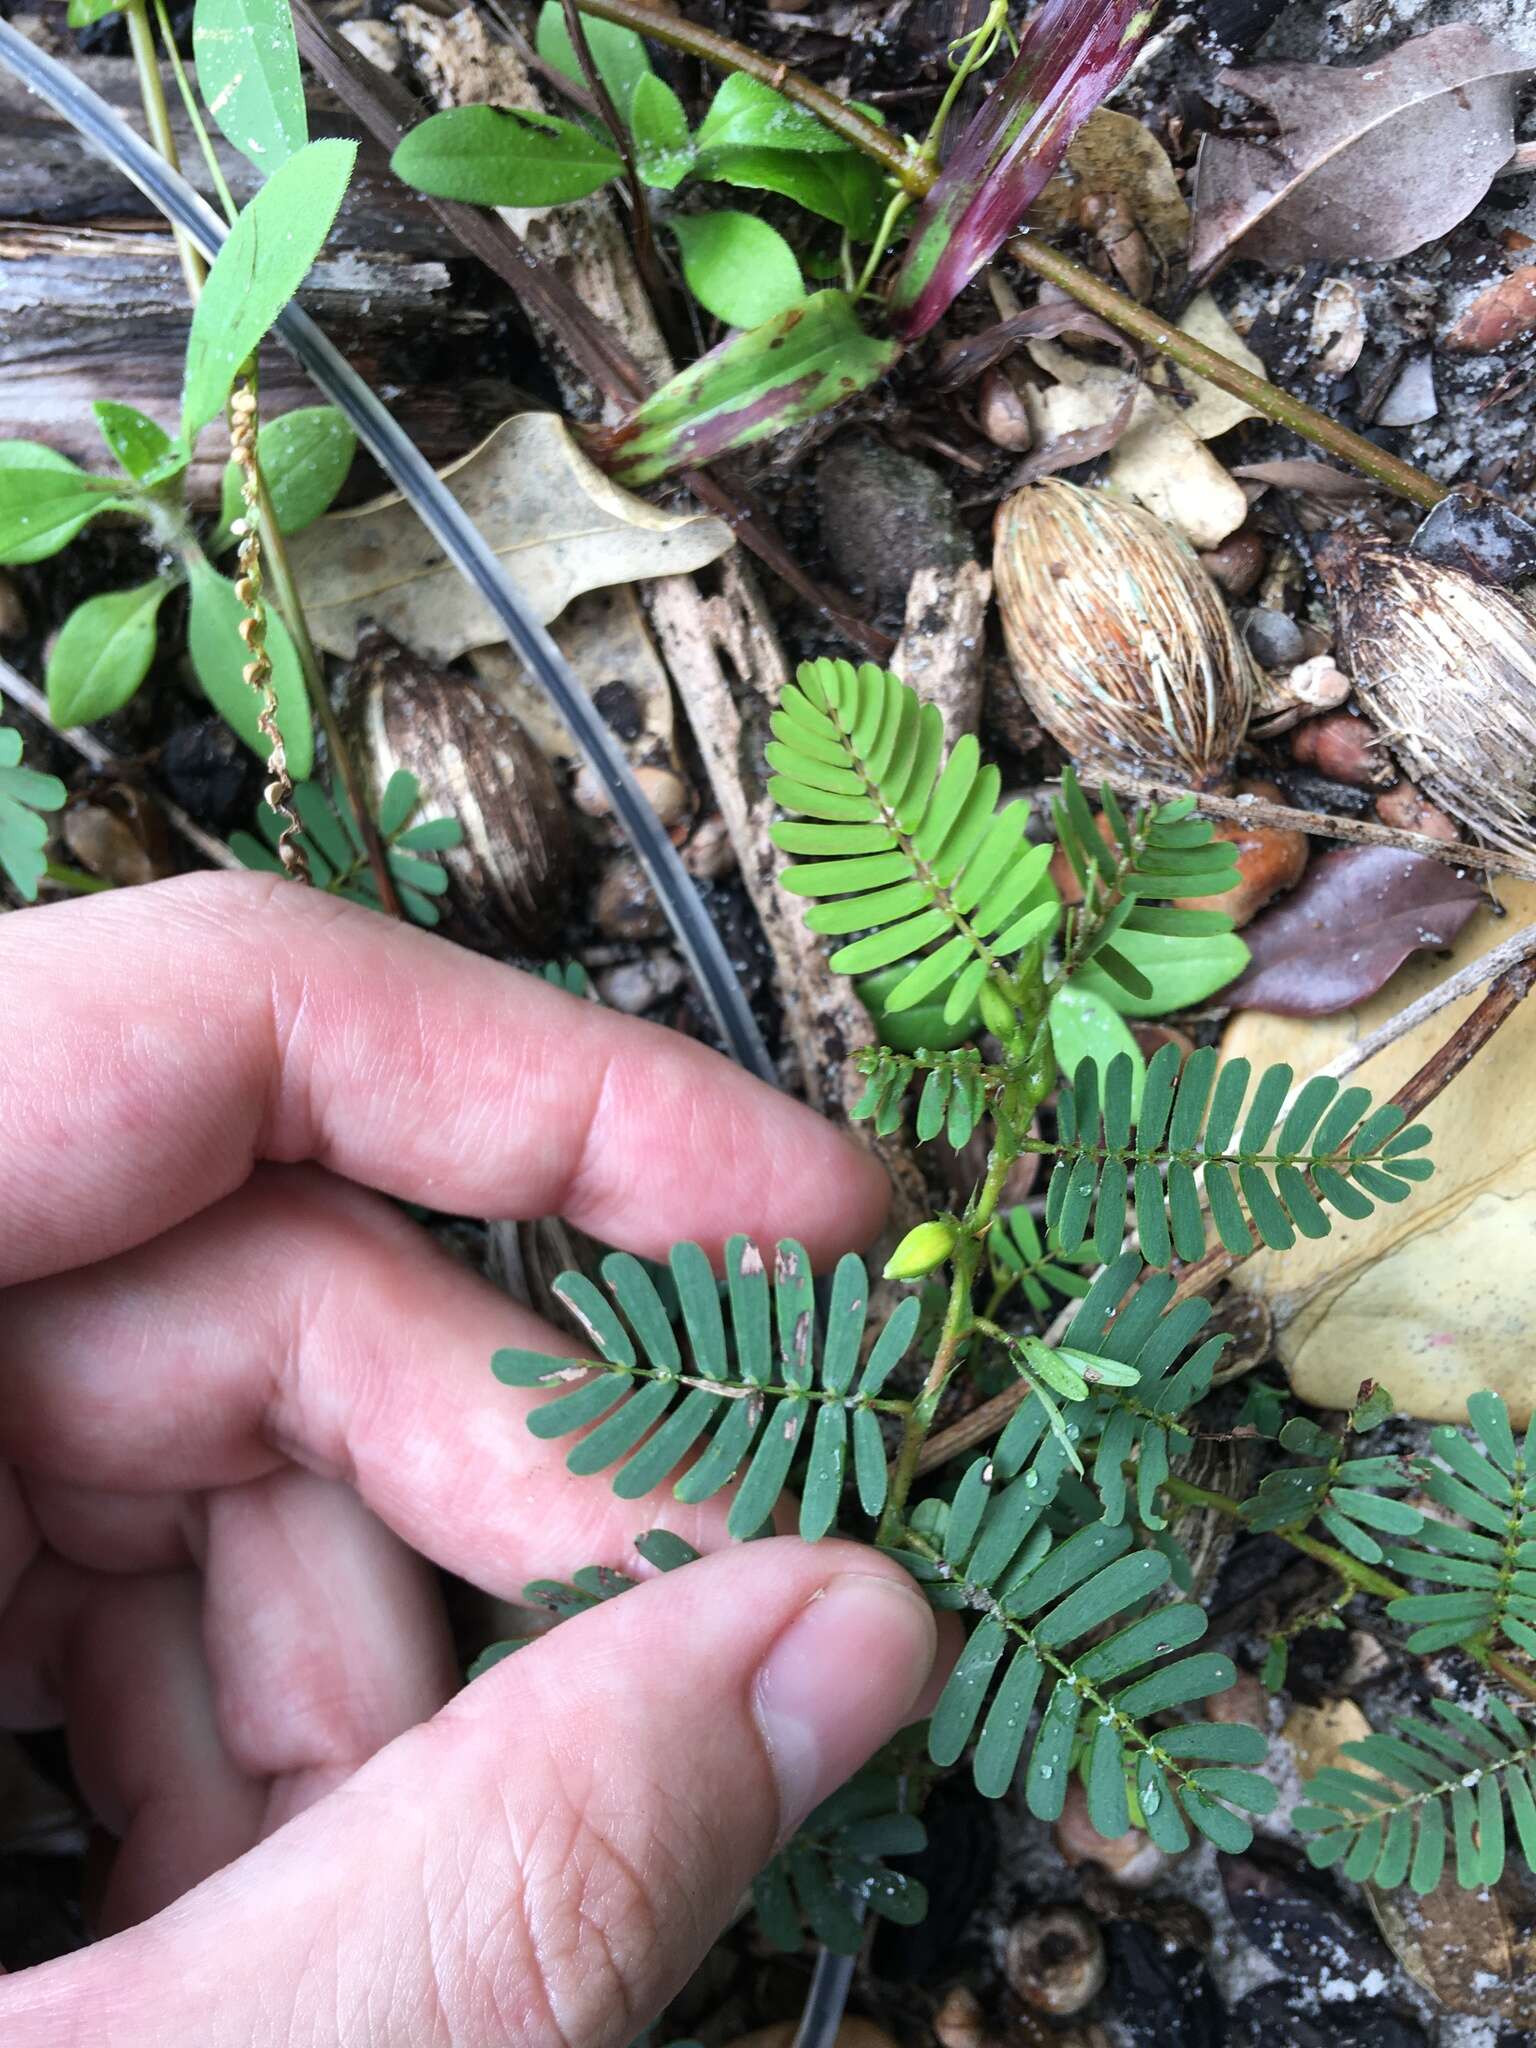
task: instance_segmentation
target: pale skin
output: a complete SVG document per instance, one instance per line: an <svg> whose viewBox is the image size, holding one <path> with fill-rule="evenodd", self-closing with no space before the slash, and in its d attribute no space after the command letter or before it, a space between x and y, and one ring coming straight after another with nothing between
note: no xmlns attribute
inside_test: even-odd
<svg viewBox="0 0 1536 2048"><path fill-rule="evenodd" d="M926 1703L935 1651L933 1617L902 1571L867 1547L788 1539L727 1548L722 1503L620 1502L521 1427L529 1400L491 1379L496 1346L573 1347L442 1253L384 1197L488 1217L560 1213L601 1239L650 1256L689 1236L716 1252L731 1230L802 1237L819 1266L877 1231L886 1201L881 1173L843 1137L707 1051L335 900L258 878L199 876L0 920L0 1724L67 1727L79 1786L118 1843L92 1948L0 1981L0 2036L9 2048L622 2048L686 1978L779 1838ZM428 1559L500 1595L596 1561L635 1569L633 1535L662 1525L715 1555L566 1624L462 1691Z"/></svg>

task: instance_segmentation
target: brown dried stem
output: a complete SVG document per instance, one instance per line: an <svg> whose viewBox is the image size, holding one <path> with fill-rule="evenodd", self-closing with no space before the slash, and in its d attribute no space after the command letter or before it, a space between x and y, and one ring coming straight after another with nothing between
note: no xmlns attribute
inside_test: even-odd
<svg viewBox="0 0 1536 2048"><path fill-rule="evenodd" d="M1536 984L1536 960L1526 954L1500 972L1494 955L1479 964L1496 976L1481 1003L1390 1099L1412 1122L1474 1058ZM1031 1390L1022 1380L982 1404L957 1423L931 1437L925 1445L917 1468L920 1474L979 1444L993 1439ZM1251 1254L1234 1254L1219 1245L1180 1273L1169 1306L1208 1293ZM1060 1332L1052 1329L1045 1341L1060 1342ZM1073 1304L1063 1314L1069 1321Z"/></svg>
<svg viewBox="0 0 1536 2048"><path fill-rule="evenodd" d="M1138 802L1161 803L1190 798L1204 814L1248 824L1298 831L1355 845L1391 847L1427 856L1448 865L1493 874L1506 873L1536 881L1536 857L1459 841L1450 842L1354 818L1298 809L1256 797L1229 798L1172 784L1140 780L1111 773L1103 777L1116 792L1129 795Z"/></svg>

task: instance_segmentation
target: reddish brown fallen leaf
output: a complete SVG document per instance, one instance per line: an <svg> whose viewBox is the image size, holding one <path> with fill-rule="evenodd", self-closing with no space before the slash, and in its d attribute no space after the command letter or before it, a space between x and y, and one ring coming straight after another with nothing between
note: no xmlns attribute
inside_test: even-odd
<svg viewBox="0 0 1536 2048"><path fill-rule="evenodd" d="M1311 458L1283 458L1234 466L1231 472L1237 479L1296 491L1324 502L1350 502L1371 496L1378 488L1371 480Z"/></svg>
<svg viewBox="0 0 1536 2048"><path fill-rule="evenodd" d="M1481 891L1469 877L1429 857L1392 848L1360 847L1336 850L1314 861L1302 885L1280 904L1256 920L1243 934L1252 955L1249 967L1224 997L1233 1006L1298 1016L1326 1015L1353 1006L1380 989L1413 950L1448 947L1481 901Z"/></svg>
<svg viewBox="0 0 1536 2048"><path fill-rule="evenodd" d="M1490 286L1473 299L1441 342L1444 348L1469 353L1487 353L1498 349L1536 327L1536 265L1525 265Z"/></svg>
<svg viewBox="0 0 1536 2048"><path fill-rule="evenodd" d="M1190 270L1198 279L1235 252L1277 270L1315 261L1381 260L1400 256L1448 232L1478 204L1511 152L1516 91L1530 63L1470 23L1452 23L1412 39L1384 58L1356 67L1282 64L1220 74L1220 80L1273 111L1281 130L1271 147L1211 135L1203 141L1196 169Z"/></svg>

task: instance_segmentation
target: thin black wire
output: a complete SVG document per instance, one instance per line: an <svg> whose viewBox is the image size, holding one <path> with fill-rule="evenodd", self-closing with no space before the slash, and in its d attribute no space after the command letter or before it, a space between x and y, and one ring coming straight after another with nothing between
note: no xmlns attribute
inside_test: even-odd
<svg viewBox="0 0 1536 2048"><path fill-rule="evenodd" d="M629 765L550 635L528 610L487 541L379 400L301 308L290 304L275 329L321 390L349 418L363 443L467 581L477 588L495 612L510 643L548 694L609 793L614 810L659 899L726 1043L739 1062L772 1083L777 1077L726 949L670 839L637 785ZM0 61L52 107L212 260L229 232L197 193L90 88L1 19Z"/></svg>

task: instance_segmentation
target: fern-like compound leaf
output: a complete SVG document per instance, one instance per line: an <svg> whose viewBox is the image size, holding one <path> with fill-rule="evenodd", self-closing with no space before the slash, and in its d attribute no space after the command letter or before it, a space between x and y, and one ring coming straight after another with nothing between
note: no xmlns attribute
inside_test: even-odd
<svg viewBox="0 0 1536 2048"><path fill-rule="evenodd" d="M1144 1826L1161 1847L1173 1854L1190 1845L1187 1820L1224 1850L1241 1851L1251 1840L1251 1828L1237 1808L1262 1814L1275 1805L1274 1787L1248 1769L1265 1756L1265 1738L1256 1728L1198 1723L1166 1730L1149 1728L1150 1718L1228 1689L1236 1675L1230 1660L1216 1653L1176 1656L1203 1636L1208 1618L1192 1602L1151 1603L1172 1572L1162 1551L1137 1547L1127 1523L1091 1522L1057 1543L1046 1518L1050 1489L1024 1474L1001 1484L991 1461L978 1460L965 1475L950 1509L941 1548L933 1557L898 1552L936 1605L966 1609L980 1617L936 1705L930 1728L930 1753L936 1764L952 1765L974 1739L973 1777L984 1796L1006 1793L1023 1761L1025 1804L1041 1820L1060 1818L1075 1757L1079 1762L1091 1823L1106 1839L1125 1834L1132 1824L1127 1787L1133 1784Z"/></svg>
<svg viewBox="0 0 1536 2048"><path fill-rule="evenodd" d="M1028 804L1018 800L999 811L1000 771L982 763L975 737L964 735L945 757L942 713L898 678L874 665L822 659L802 665L772 721L770 796L797 821L777 824L771 836L783 851L805 859L783 873L785 889L812 900L806 923L818 933L850 938L832 957L831 966L850 975L911 962L884 1005L900 1012L944 989L946 1020L964 1017L990 976L1003 984L1009 962L1052 929L1060 909L1047 873L1051 849L1027 841Z"/></svg>
<svg viewBox="0 0 1536 2048"><path fill-rule="evenodd" d="M527 1416L532 1433L550 1439L584 1430L566 1458L572 1472L592 1473L618 1466L611 1483L620 1497L637 1498L664 1481L697 1446L706 1446L673 1487L683 1501L702 1501L743 1475L727 1521L731 1535L749 1537L768 1520L800 1448L808 1450L799 1521L801 1536L814 1541L832 1528L850 1455L860 1503L867 1515L878 1516L886 1497L886 1459L877 1413L906 1413L909 1403L881 1398L884 1383L911 1343L920 1308L916 1295L898 1305L859 1369L869 1295L867 1272L857 1256L844 1256L834 1273L824 1339L818 1348L811 1267L804 1248L791 1239L778 1243L772 1284L757 1246L738 1235L726 1247L729 1328L707 1255L695 1243L674 1246L669 1264L689 1358L657 1285L640 1260L613 1252L601 1264L606 1293L580 1273L561 1274L553 1289L591 1337L598 1356L575 1360L509 1348L496 1353L492 1368L504 1384L569 1389Z"/></svg>
<svg viewBox="0 0 1536 2048"><path fill-rule="evenodd" d="M1266 1475L1256 1495L1244 1504L1244 1517L1252 1531L1301 1530L1314 1519L1345 1550L1366 1564L1380 1565L1390 1554L1380 1538L1416 1537L1427 1525L1420 1510L1390 1495L1419 1486L1421 1475L1413 1459L1389 1456L1352 1456L1349 1436L1335 1437L1306 1418L1292 1418L1279 1432L1279 1446L1307 1461Z"/></svg>
<svg viewBox="0 0 1536 2048"><path fill-rule="evenodd" d="M410 823L419 801L419 782L408 770L393 773L380 800L376 827L400 902L415 923L434 928L441 917L435 900L448 892L449 879L437 856L462 844L463 832L456 818L441 817ZM314 886L376 911L382 909L362 833L344 790L329 796L316 782L298 782L291 799L300 823L299 841L307 858ZM283 820L264 803L255 814L259 837L239 831L231 834L230 847L246 868L279 875L287 872L277 854Z"/></svg>
<svg viewBox="0 0 1536 2048"><path fill-rule="evenodd" d="M905 1808L905 1778L876 1764L867 1767L813 1811L796 1835L753 1882L753 1901L762 1933L774 1947L793 1953L803 1946L803 1927L808 1924L814 1937L837 1954L857 1954L865 1933L861 1907L905 1926L918 1924L927 1912L927 1893L918 1880L888 1867L884 1858L914 1854L926 1845L926 1831L920 1819Z"/></svg>
<svg viewBox="0 0 1536 2048"><path fill-rule="evenodd" d="M942 1135L954 1150L966 1145L990 1105L1016 1078L1007 1067L985 1063L975 1047L905 1054L877 1044L860 1049L855 1056L856 1067L866 1077L866 1089L850 1113L854 1120L873 1120L877 1136L889 1136L901 1127L907 1094L915 1082L922 1081L914 1127L918 1139L925 1143Z"/></svg>
<svg viewBox="0 0 1536 2048"><path fill-rule="evenodd" d="M1386 1562L1399 1573L1445 1590L1410 1594L1389 1603L1391 1618L1415 1625L1406 1647L1423 1653L1458 1644L1477 1651L1509 1643L1531 1658L1536 1652L1536 1423L1517 1443L1503 1398L1486 1390L1468 1397L1468 1416L1480 1439L1476 1444L1448 1425L1434 1430L1429 1440L1436 1462L1422 1467L1423 1488L1448 1519L1423 1518L1412 1543L1389 1549Z"/></svg>
<svg viewBox="0 0 1536 2048"><path fill-rule="evenodd" d="M1536 1721L1521 1718L1502 1700L1491 1694L1475 1713L1444 1699L1429 1702L1434 1720L1398 1719L1389 1733L1378 1732L1341 1746L1340 1755L1365 1768L1328 1767L1304 1784L1309 1803L1295 1808L1296 1827L1310 1835L1306 1854L1317 1868L1341 1864L1348 1878L1390 1889L1407 1882L1421 1896L1437 1888L1450 1856L1458 1886L1476 1890L1499 1882L1512 1835L1529 1870L1536 1875Z"/></svg>
<svg viewBox="0 0 1536 2048"><path fill-rule="evenodd" d="M1370 1092L1321 1075L1306 1082L1287 1109L1294 1075L1286 1064L1271 1065L1254 1081L1245 1058L1220 1063L1213 1047L1199 1048L1181 1064L1176 1046L1161 1047L1148 1064L1139 1110L1133 1114L1130 1059L1120 1054L1105 1069L1101 1100L1098 1065L1085 1059L1059 1097L1057 1140L1038 1148L1057 1155L1047 1192L1046 1221L1066 1251L1091 1243L1101 1260L1113 1257L1133 1216L1145 1261L1155 1267L1200 1257L1207 1241L1198 1173L1223 1247L1241 1257L1255 1249L1255 1236L1270 1249L1289 1249L1299 1235L1319 1239L1332 1231L1330 1208L1355 1221L1371 1214L1377 1202L1400 1202L1434 1170L1421 1151L1431 1134L1423 1124L1405 1128L1403 1112L1391 1103L1373 1108Z"/></svg>
<svg viewBox="0 0 1536 2048"><path fill-rule="evenodd" d="M1054 1305L1053 1297L1081 1298L1089 1292L1090 1278L1084 1266L1092 1262L1091 1252L1063 1253L1051 1233L1043 1234L1031 1211L1022 1204L1009 1208L1000 1225L989 1234L988 1245L994 1281L1000 1285L1011 1283L1018 1286L1035 1314L1046 1314Z"/></svg>
<svg viewBox="0 0 1536 2048"><path fill-rule="evenodd" d="M1069 1464L1080 1464L1092 1446L1088 1482L1098 1495L1098 1510L1109 1525L1125 1520L1133 1487L1137 1519L1154 1532L1165 1528L1159 1495L1172 1461L1190 1440L1178 1420L1209 1391L1215 1365L1228 1337L1196 1343L1213 1310L1199 1298L1170 1307L1176 1284L1169 1274L1152 1274L1128 1293L1143 1267L1135 1252L1124 1252L1094 1278L1064 1335L1063 1348L1073 1361L1095 1361L1100 1369L1078 1400L1067 1400L1053 1416L1051 1403L1032 1392L1011 1418L994 1448L994 1475L1007 1481L1020 1474L1051 1496ZM1085 1380L1093 1366L1076 1366ZM1134 1476L1125 1467L1134 1458Z"/></svg>
<svg viewBox="0 0 1536 2048"><path fill-rule="evenodd" d="M578 1568L570 1582L547 1580L530 1582L522 1588L523 1605L544 1609L560 1622L606 1602L640 1583L630 1576L608 1565ZM635 1538L635 1550L659 1572L665 1573L697 1560L700 1553L683 1539L667 1529L644 1532ZM471 1680L520 1649L540 1639L537 1635L504 1639L488 1646L471 1664L466 1677Z"/></svg>
<svg viewBox="0 0 1536 2048"><path fill-rule="evenodd" d="M1094 818L1075 773L1068 766L1052 808L1058 839L1082 890L1082 903L1068 910L1063 927L1061 978L1065 981L1091 960L1129 993L1145 998L1152 994L1151 984L1113 940L1120 930L1190 938L1232 931L1232 919L1220 909L1190 909L1185 899L1220 896L1238 882L1235 847L1216 838L1212 824L1195 816L1193 796L1143 809L1128 817L1106 783L1099 794L1108 837Z"/></svg>

